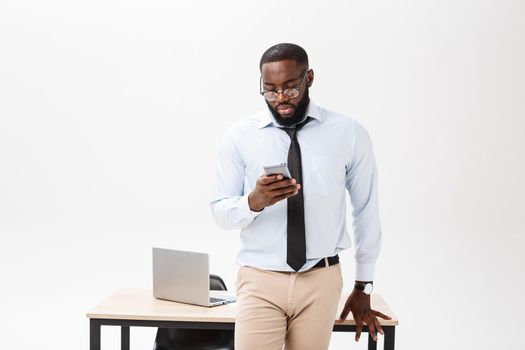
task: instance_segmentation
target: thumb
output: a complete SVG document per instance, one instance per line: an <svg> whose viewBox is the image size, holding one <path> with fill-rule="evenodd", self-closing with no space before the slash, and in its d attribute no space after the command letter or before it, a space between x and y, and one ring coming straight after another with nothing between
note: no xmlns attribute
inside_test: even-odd
<svg viewBox="0 0 525 350"><path fill-rule="evenodd" d="M341 322L345 320L346 320L347 316L348 316L349 310L348 311L345 307L341 313L339 317L339 321L341 321Z"/></svg>

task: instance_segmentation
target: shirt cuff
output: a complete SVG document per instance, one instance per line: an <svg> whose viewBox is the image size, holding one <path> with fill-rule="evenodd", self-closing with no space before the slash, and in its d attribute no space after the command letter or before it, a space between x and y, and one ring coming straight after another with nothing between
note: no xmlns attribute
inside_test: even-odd
<svg viewBox="0 0 525 350"><path fill-rule="evenodd" d="M355 271L355 280L360 281L373 281L375 267L375 263L362 263L356 262Z"/></svg>
<svg viewBox="0 0 525 350"><path fill-rule="evenodd" d="M248 217L253 219L259 215L264 209L258 212L254 211L251 210L249 206L248 199L249 194L247 194L239 198L239 208L241 212L243 217Z"/></svg>

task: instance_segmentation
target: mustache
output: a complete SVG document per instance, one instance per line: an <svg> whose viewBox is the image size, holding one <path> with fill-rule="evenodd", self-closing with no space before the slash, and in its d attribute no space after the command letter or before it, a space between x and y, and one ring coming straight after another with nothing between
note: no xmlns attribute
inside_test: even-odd
<svg viewBox="0 0 525 350"><path fill-rule="evenodd" d="M277 105L275 108L277 109L281 107L287 107L285 108L289 107L296 108L296 106L288 103L284 103Z"/></svg>

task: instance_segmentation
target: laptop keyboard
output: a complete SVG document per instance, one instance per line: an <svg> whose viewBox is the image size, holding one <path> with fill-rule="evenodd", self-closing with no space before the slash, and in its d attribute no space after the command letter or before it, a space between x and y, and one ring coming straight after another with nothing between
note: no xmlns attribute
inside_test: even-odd
<svg viewBox="0 0 525 350"><path fill-rule="evenodd" d="M226 301L225 299L210 297L210 303L222 302Z"/></svg>

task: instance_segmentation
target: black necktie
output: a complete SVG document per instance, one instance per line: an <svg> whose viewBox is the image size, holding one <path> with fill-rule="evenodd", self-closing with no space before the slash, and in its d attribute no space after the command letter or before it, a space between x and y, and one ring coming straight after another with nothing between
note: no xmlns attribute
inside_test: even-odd
<svg viewBox="0 0 525 350"><path fill-rule="evenodd" d="M299 271L306 261L305 223L304 218L304 206L303 197L304 185L302 179L302 167L300 146L297 140L297 131L305 125L310 120L308 118L293 128L281 128L287 133L291 140L288 155L288 167L290 171L290 175L302 186L298 194L287 199L287 264L296 271Z"/></svg>

